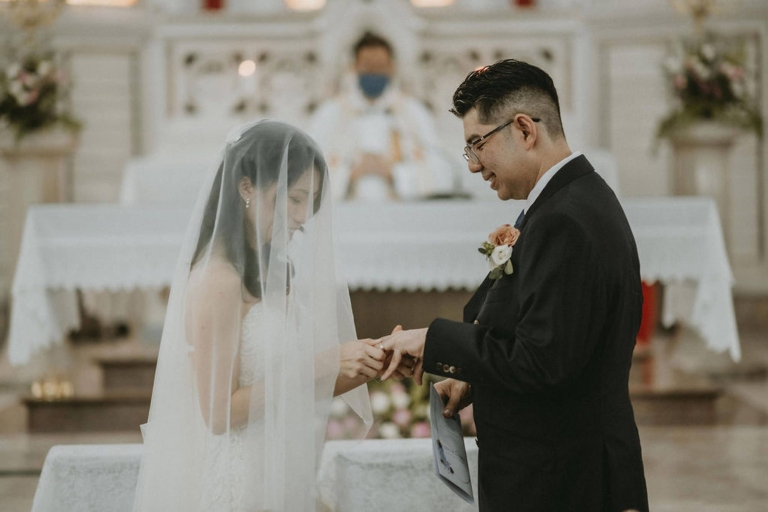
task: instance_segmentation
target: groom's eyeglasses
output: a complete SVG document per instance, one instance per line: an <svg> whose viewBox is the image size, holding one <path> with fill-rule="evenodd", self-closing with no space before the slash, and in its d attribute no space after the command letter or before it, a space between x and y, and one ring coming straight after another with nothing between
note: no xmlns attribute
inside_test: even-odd
<svg viewBox="0 0 768 512"><path fill-rule="evenodd" d="M510 120L498 126L484 135L471 142L466 147L465 145L463 156L465 160L474 164L480 163L479 155L474 151L477 146L484 142L493 135L515 121L516 116ZM534 122L539 122L541 118L530 118Z"/></svg>

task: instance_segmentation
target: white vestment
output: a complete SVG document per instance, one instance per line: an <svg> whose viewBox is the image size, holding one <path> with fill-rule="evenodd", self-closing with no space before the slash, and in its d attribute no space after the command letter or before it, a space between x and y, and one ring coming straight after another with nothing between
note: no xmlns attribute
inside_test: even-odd
<svg viewBox="0 0 768 512"><path fill-rule="evenodd" d="M351 87L350 91L320 105L311 122L309 132L322 148L329 166L332 196L336 199L386 200L390 197L388 184L383 178L367 175L359 179L355 190L350 190L350 171L364 152L391 158L395 163L392 170L394 194L398 199L417 199L431 194L449 192L452 187L451 168L443 156L432 117L420 101L403 93L394 84L389 86L381 96L373 101L368 100L357 87Z"/></svg>

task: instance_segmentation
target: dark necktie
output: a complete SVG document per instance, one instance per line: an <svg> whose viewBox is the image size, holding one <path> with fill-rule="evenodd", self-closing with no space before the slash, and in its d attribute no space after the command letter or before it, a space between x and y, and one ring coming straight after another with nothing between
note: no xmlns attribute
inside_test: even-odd
<svg viewBox="0 0 768 512"><path fill-rule="evenodd" d="M522 224L525 214L525 210L521 211L516 221L515 220L514 228L519 229L521 224Z"/></svg>

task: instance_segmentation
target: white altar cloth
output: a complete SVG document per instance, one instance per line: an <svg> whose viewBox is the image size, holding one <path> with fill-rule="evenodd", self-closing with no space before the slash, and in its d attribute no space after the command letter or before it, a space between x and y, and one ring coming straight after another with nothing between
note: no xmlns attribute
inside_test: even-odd
<svg viewBox="0 0 768 512"><path fill-rule="evenodd" d="M434 475L430 439L405 439L401 440L332 441L326 442L318 475L319 488L322 499L331 509L340 512L407 510L443 512L448 510L459 512L478 510L476 506L469 505L451 491ZM131 512L142 452L142 444L120 445L65 445L53 447L46 456L31 512ZM474 492L477 498L477 448L473 438L465 438Z"/></svg>
<svg viewBox="0 0 768 512"><path fill-rule="evenodd" d="M62 341L68 330L78 326L74 289L101 290L155 289L170 284L189 214L187 207L67 204L34 206L29 209L13 287L9 354L12 364L25 364L36 350ZM347 202L336 207L342 266L351 289L409 291L419 290L474 289L487 273L486 263L476 249L492 230L504 222L513 223L523 206L522 202L438 201L366 205ZM662 320L669 326L677 319L689 323L715 352L729 351L734 361L741 358L731 291L733 281L715 203L709 198L671 198L625 199L623 204L637 241L643 279L659 280L668 285ZM689 293L680 287L685 282Z"/></svg>
<svg viewBox="0 0 768 512"><path fill-rule="evenodd" d="M434 473L431 439L403 439L399 440L333 441L326 443L318 476L321 498L335 511L418 511L453 512L476 511L477 507L467 503L447 488ZM464 438L476 503L478 498L477 479L477 446L474 438Z"/></svg>
<svg viewBox="0 0 768 512"><path fill-rule="evenodd" d="M33 501L32 512L132 512L135 489L137 483L143 444L124 444L122 445L62 445L52 447L46 457Z"/></svg>

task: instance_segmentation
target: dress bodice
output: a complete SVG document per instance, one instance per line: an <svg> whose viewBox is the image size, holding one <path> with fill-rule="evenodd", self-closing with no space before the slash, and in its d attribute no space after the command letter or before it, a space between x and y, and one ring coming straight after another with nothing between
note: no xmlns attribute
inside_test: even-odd
<svg viewBox="0 0 768 512"><path fill-rule="evenodd" d="M243 512L253 510L253 496L249 496L248 489L252 491L263 479L260 462L261 445L263 437L263 423L257 421L246 427L233 428L228 434L212 436L209 440L200 512ZM240 387L250 386L264 377L265 340L269 340L277 325L277 315L269 315L262 302L252 305L242 321L239 357L239 377L238 382Z"/></svg>
<svg viewBox="0 0 768 512"><path fill-rule="evenodd" d="M264 373L264 365L263 348L260 347L258 332L269 332L264 330L265 323L269 321L268 315L265 315L265 308L262 302L258 302L252 306L246 314L243 320L241 332L241 339L239 361L240 367L239 382L239 386L243 387L251 385L256 380L262 377Z"/></svg>

